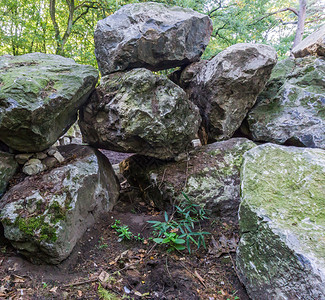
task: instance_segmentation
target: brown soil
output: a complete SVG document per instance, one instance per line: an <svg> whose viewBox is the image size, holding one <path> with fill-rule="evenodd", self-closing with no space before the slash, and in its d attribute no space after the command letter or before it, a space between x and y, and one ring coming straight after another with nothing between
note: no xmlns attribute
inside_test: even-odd
<svg viewBox="0 0 325 300"><path fill-rule="evenodd" d="M126 186L119 201L112 212L105 215L96 223L92 229L88 230L77 244L69 258L57 266L43 265L34 265L18 254L3 237L3 233L0 229L0 299L136 299L182 299L186 300L197 299L225 299L233 300L238 299L245 300L249 299L245 290L238 280L234 266L235 254L238 238L238 226L230 221L221 221L211 219L202 224L203 229L212 233L206 239L207 249L202 248L195 250L190 254L186 251L168 253L165 247L155 245L152 241L148 240L152 230L148 220L163 220L163 213L141 201L134 190ZM116 232L111 226L116 220L120 220L122 225L128 225L132 233L141 235L145 240L141 241L120 240Z"/></svg>

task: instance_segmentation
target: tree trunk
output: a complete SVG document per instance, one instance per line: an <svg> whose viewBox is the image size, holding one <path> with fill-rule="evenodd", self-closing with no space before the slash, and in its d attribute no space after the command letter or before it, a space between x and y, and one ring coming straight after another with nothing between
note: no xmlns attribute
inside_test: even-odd
<svg viewBox="0 0 325 300"><path fill-rule="evenodd" d="M292 49L293 48L301 42L303 37L305 22L306 16L306 12L307 0L299 0L299 4L298 21L297 28L295 37Z"/></svg>

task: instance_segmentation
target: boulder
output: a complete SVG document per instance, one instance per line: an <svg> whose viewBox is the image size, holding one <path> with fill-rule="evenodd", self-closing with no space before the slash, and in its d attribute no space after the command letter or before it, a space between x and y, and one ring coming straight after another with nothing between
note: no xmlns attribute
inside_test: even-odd
<svg viewBox="0 0 325 300"><path fill-rule="evenodd" d="M165 205L178 199L183 199L181 192L184 192L193 202L201 205L214 216L225 218L237 219L238 210L240 198L240 177L239 172L243 154L256 145L254 143L244 138L236 138L226 141L218 142L197 148L186 155L180 155L175 162L164 162L140 155L134 155L120 163L120 167L121 171L131 185L139 188L147 202L153 201L159 208L163 209Z"/></svg>
<svg viewBox="0 0 325 300"><path fill-rule="evenodd" d="M308 56L308 55L325 56L325 25L324 25L317 31L313 33L306 38L296 46L292 49L292 54L297 58Z"/></svg>
<svg viewBox="0 0 325 300"><path fill-rule="evenodd" d="M296 59L289 59L279 62L275 68L265 90L259 97L258 103L249 113L247 118L249 131L253 139L257 141L266 141L281 144L300 146L325 148L325 59L310 57Z"/></svg>
<svg viewBox="0 0 325 300"><path fill-rule="evenodd" d="M18 165L12 154L5 152L0 151L0 199L1 197L5 191L9 182L9 181L16 172L18 168Z"/></svg>
<svg viewBox="0 0 325 300"><path fill-rule="evenodd" d="M180 77L180 84L187 92L191 101L192 101L199 107L203 123L202 123L204 130L208 135L208 140L220 140L229 139L240 126L248 111L255 104L257 96L263 89L277 60L275 50L270 46L255 44L236 44L223 51L209 61L203 61L187 67L182 73Z"/></svg>
<svg viewBox="0 0 325 300"><path fill-rule="evenodd" d="M30 176L10 189L3 197L0 202L0 219L4 227L5 236L19 252L26 256L34 263L44 263L57 264L67 258L82 235L98 218L101 214L110 210L117 200L119 193L119 185L110 163L106 157L98 151L87 146L70 145L58 147L65 159L66 164L53 169L40 175Z"/></svg>
<svg viewBox="0 0 325 300"><path fill-rule="evenodd" d="M237 251L237 268L240 279L246 287L249 296L253 299L325 299L325 241L324 237L325 227L325 151L320 149L288 147L271 144L263 144L245 153L241 173L241 192L242 200L239 211L241 238Z"/></svg>
<svg viewBox="0 0 325 300"><path fill-rule="evenodd" d="M161 70L186 65L194 61L198 61L209 41L212 30L212 22L208 16L201 14L190 9L178 7L170 7L160 3L147 2L145 3L137 3L126 5L113 14L98 22L94 35L95 45L95 53L101 73L105 75L118 71L144 67L151 70Z"/></svg>
<svg viewBox="0 0 325 300"><path fill-rule="evenodd" d="M196 136L201 119L197 107L190 102L182 89L164 76L159 76L146 69L135 69L124 73L116 73L103 77L100 85L92 95L90 101L81 111L79 124L84 141L95 147L122 152L137 153L164 159L169 159L185 151Z"/></svg>
<svg viewBox="0 0 325 300"><path fill-rule="evenodd" d="M0 140L13 149L23 152L38 152L47 148L69 129L72 124L76 121L78 109L84 104L98 80L98 72L94 67L76 64L73 60L56 55L37 53L33 53L20 56L0 56Z"/></svg>

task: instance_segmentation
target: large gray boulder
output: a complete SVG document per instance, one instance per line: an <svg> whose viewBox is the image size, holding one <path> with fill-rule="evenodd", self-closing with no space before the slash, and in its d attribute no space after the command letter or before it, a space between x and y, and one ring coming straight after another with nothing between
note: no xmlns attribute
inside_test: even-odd
<svg viewBox="0 0 325 300"><path fill-rule="evenodd" d="M237 267L240 278L244 284L250 297L257 300L264 299L279 299L283 300L300 299L308 300L313 299L325 299L325 241L324 237L325 227L325 151L320 149L288 147L271 144L264 144L246 152L241 172L241 192L242 200L239 213L240 221L241 239L237 251Z"/></svg>
<svg viewBox="0 0 325 300"><path fill-rule="evenodd" d="M18 164L14 158L14 155L4 152L0 151L0 198L1 198L6 189L9 182L9 181L16 172L18 168Z"/></svg>
<svg viewBox="0 0 325 300"><path fill-rule="evenodd" d="M317 31L313 33L306 38L295 47L292 49L292 53L296 58L308 56L308 55L325 56L325 25L324 25Z"/></svg>
<svg viewBox="0 0 325 300"><path fill-rule="evenodd" d="M209 17L189 9L177 7L170 7L160 3L147 2L126 5L113 14L98 22L94 37L95 41L95 53L100 71L104 75L119 71L135 68L143 67L153 70L160 70L185 65L198 60L202 54L209 41L212 30L212 23Z"/></svg>
<svg viewBox="0 0 325 300"><path fill-rule="evenodd" d="M5 236L18 251L35 263L47 262L51 264L57 264L68 257L76 243L87 229L94 223L101 214L110 210L117 200L119 193L119 186L113 170L107 158L98 151L87 146L70 145L60 147L60 151L66 159L66 164L60 166L40 175L30 176L10 189L0 201L0 219L4 227Z"/></svg>
<svg viewBox="0 0 325 300"><path fill-rule="evenodd" d="M247 118L249 130L254 140L259 141L267 141L280 144L286 144L300 146L325 148L325 115L324 111L325 105L325 59L313 57L308 57L299 59L289 59L279 62L275 68L265 90L259 97L259 101L249 114Z"/></svg>
<svg viewBox="0 0 325 300"><path fill-rule="evenodd" d="M258 95L263 89L277 60L277 56L275 50L270 46L255 44L236 44L223 51L209 61L203 61L185 68L180 77L180 85L185 88L191 100L199 107L203 121L204 130L208 135L208 139L213 140L220 140L229 139L240 126L248 111L255 103Z"/></svg>
<svg viewBox="0 0 325 300"><path fill-rule="evenodd" d="M89 102L80 113L80 127L84 141L95 147L122 152L138 153L163 159L170 159L187 149L192 139L195 139L201 119L197 107L189 101L183 90L164 76L159 76L146 69L136 69L123 73L116 73L103 77L100 85L93 94Z"/></svg>
<svg viewBox="0 0 325 300"><path fill-rule="evenodd" d="M240 201L240 170L243 154L255 146L253 142L243 138L235 138L227 141L218 142L200 147L192 151L187 155L180 155L175 162L163 162L147 157L139 155L132 156L120 163L120 169L131 185L139 188L144 198L148 202L154 202L156 206L162 209L168 204L175 201L183 198L181 193L184 192L194 203L202 205L212 215L216 217L229 218L235 221L237 220L238 209Z"/></svg>
<svg viewBox="0 0 325 300"><path fill-rule="evenodd" d="M78 108L84 104L98 80L98 72L94 67L76 64L73 60L56 55L37 53L33 53L20 56L0 56L0 140L13 149L24 152L36 152L44 150L54 143L59 137L65 133L76 120Z"/></svg>

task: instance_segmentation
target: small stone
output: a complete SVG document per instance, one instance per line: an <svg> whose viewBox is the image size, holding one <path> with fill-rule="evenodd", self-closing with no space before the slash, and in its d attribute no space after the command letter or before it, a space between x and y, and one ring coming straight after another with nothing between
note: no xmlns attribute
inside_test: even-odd
<svg viewBox="0 0 325 300"><path fill-rule="evenodd" d="M82 144L83 142L82 143L82 138L78 138L76 137L71 139L71 144Z"/></svg>
<svg viewBox="0 0 325 300"><path fill-rule="evenodd" d="M203 146L202 145L200 139L194 139L196 140L192 140L192 144L194 148L199 147Z"/></svg>
<svg viewBox="0 0 325 300"><path fill-rule="evenodd" d="M56 151L53 155L55 159L58 159L56 160L60 163L64 162L65 159L64 158L61 154L60 152Z"/></svg>
<svg viewBox="0 0 325 300"><path fill-rule="evenodd" d="M46 157L43 161L42 159L42 163L49 169L54 167L58 162L56 158L52 157Z"/></svg>
<svg viewBox="0 0 325 300"><path fill-rule="evenodd" d="M57 147L52 147L48 150L47 154L50 156L54 156L55 152L57 152Z"/></svg>
<svg viewBox="0 0 325 300"><path fill-rule="evenodd" d="M187 154L186 153L183 153L179 154L179 155L175 157L175 161L178 161L176 162L184 160L187 158Z"/></svg>
<svg viewBox="0 0 325 300"><path fill-rule="evenodd" d="M42 160L46 158L47 156L48 155L43 152L39 152L37 153L36 154L35 152L34 157L40 160Z"/></svg>
<svg viewBox="0 0 325 300"><path fill-rule="evenodd" d="M66 136L65 136L61 138L60 137L59 142L61 146L70 144L71 142L71 138Z"/></svg>
<svg viewBox="0 0 325 300"><path fill-rule="evenodd" d="M23 173L24 173L31 176L31 175L35 175L45 170L45 167L39 159L35 159L33 158L26 162L23 168Z"/></svg>
<svg viewBox="0 0 325 300"><path fill-rule="evenodd" d="M15 160L16 160L18 164L24 164L31 158L33 154L31 153L23 153L15 155Z"/></svg>

